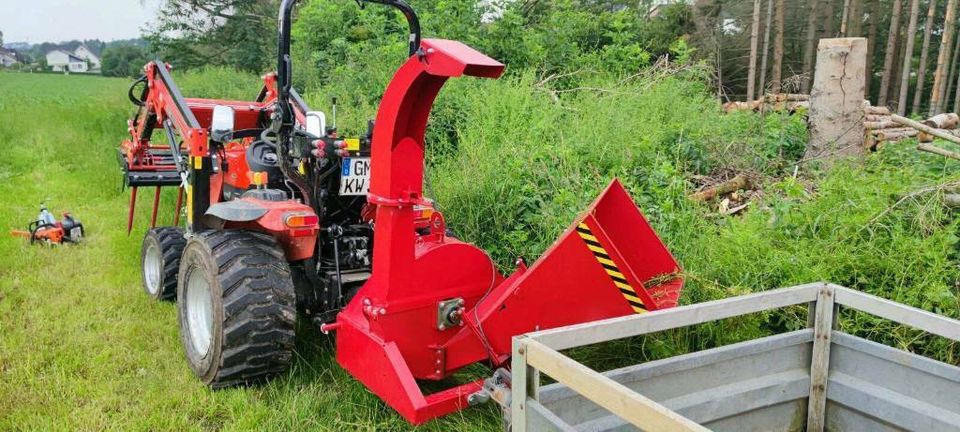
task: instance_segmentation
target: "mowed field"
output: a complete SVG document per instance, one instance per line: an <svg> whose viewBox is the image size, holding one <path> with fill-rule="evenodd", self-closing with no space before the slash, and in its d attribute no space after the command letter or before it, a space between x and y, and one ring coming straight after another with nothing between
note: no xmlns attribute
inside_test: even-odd
<svg viewBox="0 0 960 432"><path fill-rule="evenodd" d="M46 199L55 215L67 209L83 222L88 236L83 244L52 248L28 245L25 240L0 234L0 430L330 430L408 430L412 427L338 367L334 359L331 340L306 326L300 328L295 363L289 374L265 386L212 392L195 379L184 360L173 304L152 302L142 292L139 267L140 239L148 224L151 193L142 192L135 230L129 237L124 230L129 192L123 191L114 149L125 135L125 121L134 108L126 99L127 80L93 77L0 73L0 229L22 228L36 216L40 201ZM489 404L430 423L420 429L443 431L499 430L499 411ZM172 212L161 213L159 224L171 224ZM164 195L165 209L172 209L173 195Z"/></svg>

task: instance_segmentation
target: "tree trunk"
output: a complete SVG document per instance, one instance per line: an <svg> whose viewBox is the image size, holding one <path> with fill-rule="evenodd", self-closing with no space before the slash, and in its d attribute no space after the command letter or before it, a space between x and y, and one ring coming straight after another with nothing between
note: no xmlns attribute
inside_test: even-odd
<svg viewBox="0 0 960 432"><path fill-rule="evenodd" d="M892 8L890 24L886 46L884 64L877 104L882 106L887 105L887 100L897 49L897 41L899 33L901 9L902 9L902 0L894 0Z"/></svg>
<svg viewBox="0 0 960 432"><path fill-rule="evenodd" d="M915 36L919 12L920 0L912 0L910 11L909 23L907 29L907 35L906 42L904 46L903 63L901 78L899 99L897 110L899 115L905 115L907 110L907 102L909 90L909 83L915 40Z"/></svg>
<svg viewBox="0 0 960 432"><path fill-rule="evenodd" d="M957 90L953 105L954 109L954 112L960 110L960 73L958 73L957 84L956 86ZM960 51L956 51L954 55L954 62L955 64L960 57ZM958 37L958 42L960 42L960 37ZM956 66L954 67L960 68L960 66Z"/></svg>
<svg viewBox="0 0 960 432"><path fill-rule="evenodd" d="M850 12L851 0L844 0L842 12L841 25L840 33L840 37L847 37L848 25L848 21L850 17Z"/></svg>
<svg viewBox="0 0 960 432"><path fill-rule="evenodd" d="M900 84L903 70L901 67L905 53L905 35L907 24L907 17L905 15L907 6L906 2L911 0L904 0L903 6L904 8L901 14L900 26L898 32L898 41L896 47L896 53L893 64L893 73L888 94L888 104L896 111L899 107L895 106L899 99Z"/></svg>
<svg viewBox="0 0 960 432"><path fill-rule="evenodd" d="M823 4L824 8L823 9L824 30L823 37L828 38L832 38L836 37L835 30L835 22L836 18L835 11L835 0L825 0Z"/></svg>
<svg viewBox="0 0 960 432"><path fill-rule="evenodd" d="M939 129L956 129L960 124L960 117L955 113L943 113L925 120L921 123L928 126Z"/></svg>
<svg viewBox="0 0 960 432"><path fill-rule="evenodd" d="M847 155L862 155L864 150L864 115L863 92L865 75L863 71L866 54L866 40L862 38L843 38L841 39L822 39L819 43L814 82L810 97L809 124L809 142L807 146L804 159L808 160L821 159L828 161L835 157Z"/></svg>
<svg viewBox="0 0 960 432"><path fill-rule="evenodd" d="M773 66L771 76L771 89L774 94L780 93L782 89L782 69L784 50L784 36L785 0L776 0L776 21Z"/></svg>
<svg viewBox="0 0 960 432"><path fill-rule="evenodd" d="M865 98L870 101L872 82L874 75L874 61L877 42L879 23L879 0L869 0L869 22L867 55L865 71L866 75L865 86Z"/></svg>
<svg viewBox="0 0 960 432"><path fill-rule="evenodd" d="M852 0L850 12L849 35L851 37L861 37L863 28L863 17L864 9L863 0Z"/></svg>
<svg viewBox="0 0 960 432"><path fill-rule="evenodd" d="M767 12L765 21L764 38L763 51L761 63L759 84L758 89L758 93L763 94L766 92L766 77L770 44L770 36L772 23L774 0L768 0L767 5Z"/></svg>
<svg viewBox="0 0 960 432"><path fill-rule="evenodd" d="M816 49L817 17L817 8L821 0L808 0L809 7L806 40L803 58L803 71L804 77L801 90L802 93L808 93L813 79L813 60Z"/></svg>
<svg viewBox="0 0 960 432"><path fill-rule="evenodd" d="M934 82L931 99L930 108L930 116L935 115L940 113L943 105L942 99L945 92L947 76L946 75L950 62L953 38L957 0L948 0L943 33L938 55L937 66L934 76Z"/></svg>
<svg viewBox="0 0 960 432"><path fill-rule="evenodd" d="M924 29L924 36L921 49L921 54L917 77L917 83L913 101L912 113L919 113L920 107L925 88L924 88L927 69L928 57L932 31L936 14L936 10L937 0L930 0L927 16Z"/></svg>
<svg viewBox="0 0 960 432"><path fill-rule="evenodd" d="M954 90L954 80L958 71L958 58L957 54L960 53L960 37L954 39L955 40L953 48L951 52L952 54L950 62L949 73L947 74L946 87L945 92L941 95L940 99L943 105L943 109L947 109L949 106L948 102Z"/></svg>
<svg viewBox="0 0 960 432"><path fill-rule="evenodd" d="M746 100L750 101L754 100L755 94L757 59L759 39L759 34L761 6L761 0L754 0L752 20L750 46L750 54L747 89L747 96Z"/></svg>

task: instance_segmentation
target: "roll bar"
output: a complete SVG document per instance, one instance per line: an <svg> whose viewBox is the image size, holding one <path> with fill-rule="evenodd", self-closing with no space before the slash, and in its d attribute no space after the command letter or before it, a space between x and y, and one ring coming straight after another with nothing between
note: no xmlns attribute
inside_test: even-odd
<svg viewBox="0 0 960 432"><path fill-rule="evenodd" d="M278 93L277 97L280 125L293 125L293 112L290 104L292 80L292 64L290 52L291 38L291 26L292 10L298 0L282 0L280 7L278 26L279 33L278 38L277 81ZM409 55L413 56L419 52L422 38L420 25L418 16L411 6L402 0L356 0L361 7L367 2L380 4L396 8L403 14L407 21L409 30Z"/></svg>

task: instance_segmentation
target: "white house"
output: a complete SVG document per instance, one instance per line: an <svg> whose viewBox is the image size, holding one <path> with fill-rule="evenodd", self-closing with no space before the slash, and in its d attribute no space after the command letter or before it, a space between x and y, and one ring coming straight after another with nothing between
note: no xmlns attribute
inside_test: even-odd
<svg viewBox="0 0 960 432"><path fill-rule="evenodd" d="M0 48L0 67L10 67L14 65L19 63L16 52L2 48Z"/></svg>
<svg viewBox="0 0 960 432"><path fill-rule="evenodd" d="M48 52L46 56L47 65L54 71L63 72L87 72L89 69L88 62L85 60L65 51L59 49Z"/></svg>
<svg viewBox="0 0 960 432"><path fill-rule="evenodd" d="M74 56L88 62L90 70L95 71L99 71L101 67L101 62L98 56L84 44L82 44L76 48L73 53Z"/></svg>

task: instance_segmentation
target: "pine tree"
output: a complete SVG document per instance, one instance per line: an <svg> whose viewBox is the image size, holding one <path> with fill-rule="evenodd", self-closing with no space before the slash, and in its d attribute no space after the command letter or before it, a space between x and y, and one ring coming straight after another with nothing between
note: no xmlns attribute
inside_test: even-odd
<svg viewBox="0 0 960 432"><path fill-rule="evenodd" d="M898 34L899 36L900 19L902 4L902 0L894 0L892 8L890 24L885 52L885 56L882 76L879 91L877 105L882 106L887 105L887 98L894 67L894 61L896 57Z"/></svg>
<svg viewBox="0 0 960 432"><path fill-rule="evenodd" d="M803 71L804 77L801 90L804 93L809 93L813 77L813 60L815 56L817 36L817 21L819 0L808 0L808 15L806 41L803 56Z"/></svg>
<svg viewBox="0 0 960 432"><path fill-rule="evenodd" d="M760 77L758 91L762 96L766 91L766 78L770 41L770 36L772 24L773 10L774 5L773 0L768 0L767 5L767 13L765 21L764 38L763 51L760 70Z"/></svg>
<svg viewBox="0 0 960 432"><path fill-rule="evenodd" d="M904 46L903 63L897 109L899 115L905 115L907 107L907 101L909 90L909 81L912 61L915 41L915 36L919 12L920 0L912 0L910 8L909 24L908 24L906 41Z"/></svg>
<svg viewBox="0 0 960 432"><path fill-rule="evenodd" d="M761 6L761 0L754 0L751 30L750 50L750 54L747 89L747 100L750 101L754 100L758 49Z"/></svg>
<svg viewBox="0 0 960 432"><path fill-rule="evenodd" d="M917 75L917 83L912 106L912 113L919 113L923 94L928 63L928 59L932 30L936 14L936 10L937 0L930 0L924 29L924 36L921 48L921 55Z"/></svg>
<svg viewBox="0 0 960 432"><path fill-rule="evenodd" d="M954 29L956 18L956 6L957 0L948 0L943 34L938 55L937 67L934 74L934 83L931 95L930 110L930 116L941 113L944 95L946 88L946 73L950 63Z"/></svg>
<svg viewBox="0 0 960 432"><path fill-rule="evenodd" d="M782 89L782 70L784 51L784 31L785 9L785 0L776 0L776 24L775 33L774 54L771 78L771 87L774 94L780 93Z"/></svg>

